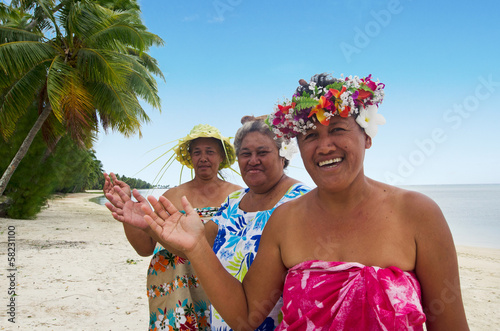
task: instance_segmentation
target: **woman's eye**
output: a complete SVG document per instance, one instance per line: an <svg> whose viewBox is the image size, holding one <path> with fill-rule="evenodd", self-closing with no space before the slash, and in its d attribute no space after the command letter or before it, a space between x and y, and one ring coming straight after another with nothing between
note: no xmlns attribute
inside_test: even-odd
<svg viewBox="0 0 500 331"><path fill-rule="evenodd" d="M313 138L317 135L314 133L306 133L304 137L303 136L303 140L308 140Z"/></svg>
<svg viewBox="0 0 500 331"><path fill-rule="evenodd" d="M345 131L345 129L341 127L335 127L331 129L330 132L334 133L337 132Z"/></svg>

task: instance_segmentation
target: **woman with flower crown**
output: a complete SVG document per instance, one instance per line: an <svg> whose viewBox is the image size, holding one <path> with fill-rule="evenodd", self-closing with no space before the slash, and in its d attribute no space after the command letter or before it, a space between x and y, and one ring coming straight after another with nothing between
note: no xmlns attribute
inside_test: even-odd
<svg viewBox="0 0 500 331"><path fill-rule="evenodd" d="M428 330L468 330L460 289L457 258L451 234L440 208L426 196L372 180L364 175L364 156L377 132L377 126L386 120L376 111L382 101L384 84L366 78L350 77L338 80L323 74L313 77L310 84L302 80L292 100L278 106L267 122L275 133L289 139L296 138L304 165L317 187L307 194L277 208L266 225L260 241L259 252L242 282L230 276L213 253L209 250L196 214L184 196L182 203L188 215L181 215L167 199L148 197L155 210L144 208L146 221L161 238L186 254L191 261L213 305L232 327L239 330L251 330L260 324L276 301L283 295L283 319L278 330L423 330L424 322Z"/></svg>

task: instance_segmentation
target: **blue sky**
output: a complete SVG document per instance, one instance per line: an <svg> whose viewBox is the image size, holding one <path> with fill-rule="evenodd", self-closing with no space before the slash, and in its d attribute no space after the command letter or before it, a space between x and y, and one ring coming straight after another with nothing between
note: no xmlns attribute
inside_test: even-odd
<svg viewBox="0 0 500 331"><path fill-rule="evenodd" d="M153 182L162 164L157 162L142 170L164 151L173 146L171 142L186 135L195 124L206 123L218 127L225 136L234 136L242 116L269 114L276 103L292 95L301 78L308 80L316 73L329 72L338 77L342 74L364 76L371 74L385 84L385 99L378 112L385 116L387 123L381 127L365 157L365 174L373 179L396 185L500 183L500 153L496 141L500 110L500 26L498 22L499 2L491 0L472 3L468 1L298 1L294 0L256 1L243 0L187 1L140 1L146 27L165 41L165 46L153 49L150 54L157 59L166 79L158 81L162 107L161 113L144 105L153 122L142 127L143 138L126 138L116 133L100 134L95 149L107 172L113 172ZM313 185L298 155L293 159L288 175ZM173 164L159 184L178 185L180 167ZM240 177L228 172L229 180L244 185ZM190 179L189 171L184 171L183 181Z"/></svg>

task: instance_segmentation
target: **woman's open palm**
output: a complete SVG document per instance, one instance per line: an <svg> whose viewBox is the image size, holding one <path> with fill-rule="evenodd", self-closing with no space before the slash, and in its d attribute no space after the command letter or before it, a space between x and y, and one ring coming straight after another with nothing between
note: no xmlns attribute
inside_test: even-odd
<svg viewBox="0 0 500 331"><path fill-rule="evenodd" d="M133 226L143 230L148 228L148 225L144 219L144 213L141 208L142 205L148 205L146 199L140 195L140 194L135 188L132 192L137 201L135 203L120 187L116 186L113 189L115 194L106 193L106 198L110 201L104 204L112 213L113 218L119 221Z"/></svg>
<svg viewBox="0 0 500 331"><path fill-rule="evenodd" d="M145 213L144 219L155 233L163 240L174 248L184 252L188 252L192 251L200 241L205 238L204 226L198 214L193 208L184 195L181 199L182 204L186 213L185 215L179 211L166 197L162 196L157 200L154 196L148 196L148 200L154 208L154 212L148 205L143 205L142 209Z"/></svg>

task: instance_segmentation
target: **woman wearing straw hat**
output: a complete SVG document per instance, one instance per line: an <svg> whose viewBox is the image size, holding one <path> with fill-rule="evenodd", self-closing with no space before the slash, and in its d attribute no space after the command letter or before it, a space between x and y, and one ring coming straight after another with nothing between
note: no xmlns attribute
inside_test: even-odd
<svg viewBox="0 0 500 331"><path fill-rule="evenodd" d="M112 172L110 177L106 173L104 191L108 200L119 206L115 207L112 203L106 203L114 218L122 222L127 238L139 255L148 256L153 254L148 271L147 282L150 316L149 330L171 326L177 329L189 329L210 330L209 320L210 304L188 260L173 254L159 244L142 218L136 218L123 213L130 212L141 213L140 204L147 203L137 190L132 193L139 203L134 203L130 198L130 187L118 179ZM168 190L163 195L180 208L180 197L189 196L202 219L206 221L211 217L230 193L242 188L218 177L219 171L230 166L235 160L234 148L229 139L221 135L218 129L209 125L201 124L194 127L187 136L179 140L177 145L173 147L176 158L181 164L193 170L194 178L190 181ZM125 196L122 200L131 207L126 209L116 198L119 193L114 189L114 185L119 186ZM130 218L131 222L125 220Z"/></svg>

